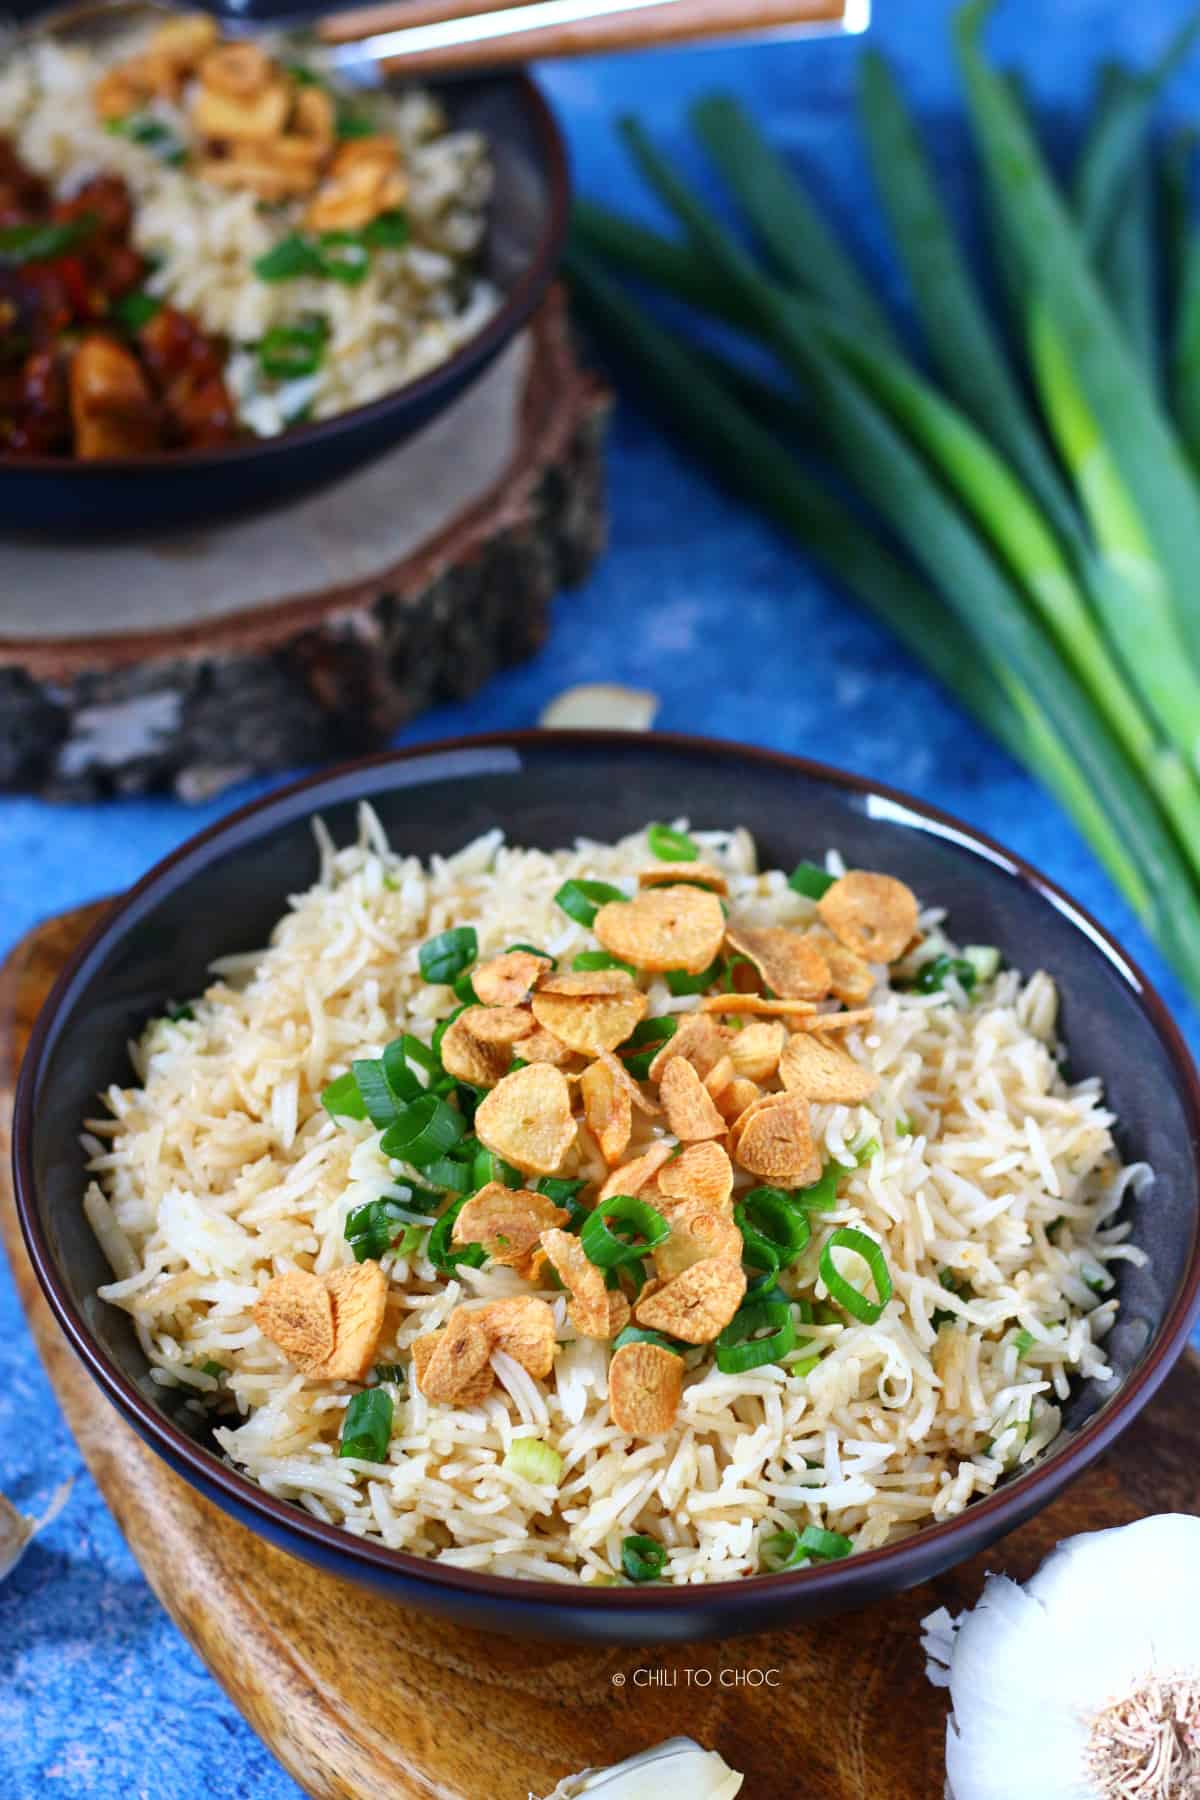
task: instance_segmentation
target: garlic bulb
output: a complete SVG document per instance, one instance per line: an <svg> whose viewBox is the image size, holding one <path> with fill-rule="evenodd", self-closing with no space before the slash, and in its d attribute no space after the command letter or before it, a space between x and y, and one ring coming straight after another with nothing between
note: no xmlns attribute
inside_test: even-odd
<svg viewBox="0 0 1200 1800"><path fill-rule="evenodd" d="M956 1800L1147 1800L1196 1800L1200 1793L1200 1517L1169 1514L1063 1541L1024 1587L1003 1576L989 1577L977 1607L954 1621L944 1608L923 1621L928 1675L935 1684L949 1686L954 1707L947 1729L948 1793Z"/></svg>
<svg viewBox="0 0 1200 1800"><path fill-rule="evenodd" d="M679 1736L612 1767L598 1770L587 1770L564 1779L546 1800L578 1800L584 1796L598 1800L732 1800L740 1792L745 1777L730 1769L718 1753L705 1750L690 1739Z"/></svg>

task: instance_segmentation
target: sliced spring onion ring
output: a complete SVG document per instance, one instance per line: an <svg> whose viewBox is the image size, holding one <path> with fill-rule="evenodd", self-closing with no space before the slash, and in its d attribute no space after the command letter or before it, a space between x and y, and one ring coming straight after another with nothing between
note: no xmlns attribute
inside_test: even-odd
<svg viewBox="0 0 1200 1800"><path fill-rule="evenodd" d="M652 854L659 860L674 862L685 862L699 860L699 847L691 837L684 833L662 824L654 823L647 827L647 842Z"/></svg>
<svg viewBox="0 0 1200 1800"><path fill-rule="evenodd" d="M536 1438L520 1438L514 1440L503 1460L503 1468L534 1484L557 1486L561 1478L563 1463L563 1456L551 1446Z"/></svg>
<svg viewBox="0 0 1200 1800"><path fill-rule="evenodd" d="M419 1168L450 1151L465 1133L466 1122L462 1114L437 1095L426 1093L402 1109L395 1122L384 1134L380 1144L384 1155L405 1161Z"/></svg>
<svg viewBox="0 0 1200 1800"><path fill-rule="evenodd" d="M719 955L706 969L697 974L691 974L684 970L670 970L665 973L665 980L671 994L676 997L703 993L720 982L723 972L723 960Z"/></svg>
<svg viewBox="0 0 1200 1800"><path fill-rule="evenodd" d="M608 1270L635 1264L670 1235L670 1226L655 1208L631 1195L616 1195L588 1215L580 1233L580 1242L590 1262ZM635 1235L645 1240L640 1244L632 1244L628 1235ZM624 1237L610 1228L614 1224L625 1229Z"/></svg>
<svg viewBox="0 0 1200 1800"><path fill-rule="evenodd" d="M380 1060L386 1080L393 1094L402 1102L410 1102L416 1099L425 1091L420 1080L409 1065L412 1060L431 1070L440 1067L429 1050L416 1039L406 1034L386 1045ZM414 1048L420 1052L419 1056L414 1055Z"/></svg>
<svg viewBox="0 0 1200 1800"><path fill-rule="evenodd" d="M846 1311L863 1323L874 1323L883 1313L892 1295L893 1286L885 1255L877 1241L865 1232L855 1227L840 1227L832 1232L821 1252L819 1264L821 1276L832 1298ZM839 1273L832 1254L838 1249L853 1251L867 1264L878 1298L874 1301Z"/></svg>
<svg viewBox="0 0 1200 1800"><path fill-rule="evenodd" d="M631 1325L623 1328L614 1339L612 1347L614 1352L630 1343L648 1343L670 1351L680 1356L685 1356L689 1346L662 1333L646 1328Z"/></svg>
<svg viewBox="0 0 1200 1800"><path fill-rule="evenodd" d="M367 1118L366 1109L353 1071L349 1071L326 1086L321 1095L321 1102L332 1118L346 1117L358 1119Z"/></svg>
<svg viewBox="0 0 1200 1800"><path fill-rule="evenodd" d="M593 971L613 969L623 970L634 978L637 972L634 966L617 958L608 952L598 950L581 952L573 959L572 968L577 971Z"/></svg>
<svg viewBox="0 0 1200 1800"><path fill-rule="evenodd" d="M618 1050L629 1073L637 1079L647 1079L650 1065L661 1048L678 1030L678 1019L670 1016L661 1016L643 1020L636 1026L628 1039Z"/></svg>
<svg viewBox="0 0 1200 1800"><path fill-rule="evenodd" d="M754 1267L776 1273L792 1264L808 1245L811 1234L810 1223L804 1211L794 1206L785 1191L765 1186L750 1190L735 1208L735 1218L744 1238L744 1259Z"/></svg>
<svg viewBox="0 0 1200 1800"><path fill-rule="evenodd" d="M598 911L602 905L613 902L624 902L628 897L619 889L603 881L572 878L565 882L554 895L555 903L577 922L587 927L592 925Z"/></svg>
<svg viewBox="0 0 1200 1800"><path fill-rule="evenodd" d="M740 1373L781 1360L796 1344L796 1327L791 1304L783 1298L766 1298L756 1295L753 1299L746 1301L715 1341L715 1356L718 1368L722 1373Z"/></svg>
<svg viewBox="0 0 1200 1800"><path fill-rule="evenodd" d="M423 979L432 984L449 984L476 960L478 955L478 941L474 926L461 926L449 929L428 940L419 951L419 967Z"/></svg>
<svg viewBox="0 0 1200 1800"><path fill-rule="evenodd" d="M646 1534L633 1534L622 1539L622 1569L630 1581L640 1583L656 1580L661 1576L667 1560L667 1549L656 1539Z"/></svg>
<svg viewBox="0 0 1200 1800"><path fill-rule="evenodd" d="M397 1122L400 1108L387 1078L382 1061L370 1060L355 1060L350 1066L365 1108L366 1115L377 1129L386 1130Z"/></svg>
<svg viewBox="0 0 1200 1800"><path fill-rule="evenodd" d="M818 865L809 861L801 861L793 870L788 879L788 886L794 891L814 900L819 900L832 884L836 878Z"/></svg>
<svg viewBox="0 0 1200 1800"><path fill-rule="evenodd" d="M392 1397L379 1386L359 1392L353 1396L345 1412L338 1455L379 1463L386 1462L391 1434L394 1410Z"/></svg>
<svg viewBox="0 0 1200 1800"><path fill-rule="evenodd" d="M827 1211L836 1208L838 1183L844 1171L837 1163L832 1162L827 1165L818 1181L809 1187L795 1191L793 1198L796 1204L808 1211Z"/></svg>
<svg viewBox="0 0 1200 1800"><path fill-rule="evenodd" d="M454 1223L467 1201L467 1195L463 1194L448 1207L433 1227L428 1240L427 1253L431 1262L442 1274L450 1274L459 1263L478 1268L487 1260L487 1250L477 1243L451 1247L451 1236Z"/></svg>

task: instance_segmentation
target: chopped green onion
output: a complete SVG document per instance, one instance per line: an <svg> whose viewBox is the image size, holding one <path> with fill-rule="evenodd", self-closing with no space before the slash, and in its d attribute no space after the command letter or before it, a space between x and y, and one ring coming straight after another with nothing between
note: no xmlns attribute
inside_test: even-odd
<svg viewBox="0 0 1200 1800"><path fill-rule="evenodd" d="M976 968L964 957L952 957L947 954L940 954L922 966L912 982L913 991L928 994L942 991L947 978L953 976L968 994L973 988L977 979Z"/></svg>
<svg viewBox="0 0 1200 1800"><path fill-rule="evenodd" d="M437 1068L441 1071L440 1055L442 1042L449 1027L466 1009L465 1003L460 1003L457 1007L436 1025L432 1033L431 1046L431 1051L438 1059Z"/></svg>
<svg viewBox="0 0 1200 1800"><path fill-rule="evenodd" d="M667 1549L656 1539L646 1534L633 1534L622 1539L622 1568L629 1580L638 1583L653 1581L661 1576L667 1560Z"/></svg>
<svg viewBox="0 0 1200 1800"><path fill-rule="evenodd" d="M412 1223L406 1226L402 1234L393 1247L397 1255L406 1260L419 1250L424 1240L428 1227Z"/></svg>
<svg viewBox="0 0 1200 1800"><path fill-rule="evenodd" d="M723 969L722 957L718 956L706 969L697 974L691 974L684 970L670 970L665 972L665 980L671 994L675 996L702 994L719 982Z"/></svg>
<svg viewBox="0 0 1200 1800"><path fill-rule="evenodd" d="M439 1065L424 1046L406 1034L386 1045L380 1060L385 1079L393 1095L401 1101L410 1102L418 1098L426 1089L409 1065L410 1059L422 1061L422 1065L438 1069ZM421 1054L420 1058L414 1058L412 1048L415 1044ZM424 1058L430 1059L426 1065Z"/></svg>
<svg viewBox="0 0 1200 1800"><path fill-rule="evenodd" d="M837 1560L849 1555L853 1549L853 1540L843 1535L816 1526L808 1525L799 1533L799 1544L803 1551L817 1560Z"/></svg>
<svg viewBox="0 0 1200 1800"><path fill-rule="evenodd" d="M557 959L544 950L525 942L516 942L507 946L505 954L519 951L528 953L543 959L549 964L551 971L556 970L558 966Z"/></svg>
<svg viewBox="0 0 1200 1800"><path fill-rule="evenodd" d="M554 895L554 902L577 922L590 928L601 906L608 903L625 901L627 897L622 891L605 882L575 878L565 882Z"/></svg>
<svg viewBox="0 0 1200 1800"><path fill-rule="evenodd" d="M381 1149L386 1156L398 1158L418 1167L450 1151L465 1133L466 1125L463 1115L436 1095L426 1093L403 1109L381 1140Z"/></svg>
<svg viewBox="0 0 1200 1800"><path fill-rule="evenodd" d="M324 231L318 237L318 252L321 275L347 286L359 286L369 273L370 261L368 251L358 231Z"/></svg>
<svg viewBox="0 0 1200 1800"><path fill-rule="evenodd" d="M278 324L267 331L259 343L257 353L260 370L271 380L288 381L305 377L316 372L322 361L329 334L329 325L323 317L312 315L291 324Z"/></svg>
<svg viewBox="0 0 1200 1800"><path fill-rule="evenodd" d="M759 1540L760 1559L769 1573L778 1573L789 1569L808 1566L811 1559L800 1547L800 1533L794 1530L781 1529Z"/></svg>
<svg viewBox="0 0 1200 1800"><path fill-rule="evenodd" d="M361 1096L367 1116L377 1129L385 1130L396 1123L399 1113L396 1097L388 1081L382 1061L370 1060L357 1060L352 1063L351 1068Z"/></svg>
<svg viewBox="0 0 1200 1800"><path fill-rule="evenodd" d="M853 1146L853 1151L858 1167L866 1166L881 1152L881 1145L878 1139L874 1137L868 1137Z"/></svg>
<svg viewBox="0 0 1200 1800"><path fill-rule="evenodd" d="M225 1365L214 1359L208 1359L200 1365L200 1371L211 1378L220 1382L226 1378L228 1371Z"/></svg>
<svg viewBox="0 0 1200 1800"><path fill-rule="evenodd" d="M335 131L339 140L346 141L375 135L377 128L375 123L369 115L354 110L344 102L339 100L336 108Z"/></svg>
<svg viewBox="0 0 1200 1800"><path fill-rule="evenodd" d="M440 1059L432 1048L411 1034L405 1033L398 1041L403 1056L409 1062L414 1062L432 1074L441 1074ZM384 1053L385 1067L389 1053L395 1046L390 1044Z"/></svg>
<svg viewBox="0 0 1200 1800"><path fill-rule="evenodd" d="M165 1016L171 1023L188 1022L193 1022L196 1016L192 1006L187 1003L168 1007Z"/></svg>
<svg viewBox="0 0 1200 1800"><path fill-rule="evenodd" d="M832 1162L827 1165L818 1181L807 1188L797 1190L792 1197L795 1203L808 1211L831 1211L837 1206L839 1181L844 1171L839 1164Z"/></svg>
<svg viewBox="0 0 1200 1800"><path fill-rule="evenodd" d="M355 1076L351 1070L326 1086L321 1095L321 1103L333 1118L344 1117L366 1119L366 1109Z"/></svg>
<svg viewBox="0 0 1200 1800"><path fill-rule="evenodd" d="M452 985L455 997L466 1006L479 1005L479 998L474 988L471 970L467 969L455 979Z"/></svg>
<svg viewBox="0 0 1200 1800"><path fill-rule="evenodd" d="M751 986L756 986L761 978L757 969L747 956L740 954L734 954L727 960L721 980L721 988L728 993L738 991L736 984L736 970L743 966L751 970L754 978Z"/></svg>
<svg viewBox="0 0 1200 1800"><path fill-rule="evenodd" d="M381 1259L393 1246L403 1229L411 1225L410 1213L429 1211L441 1203L442 1195L425 1189L408 1189L405 1200L382 1198L353 1209L347 1216L344 1228L344 1236L358 1262ZM416 1226L418 1233L426 1227Z"/></svg>
<svg viewBox="0 0 1200 1800"><path fill-rule="evenodd" d="M407 216L400 210L392 210L379 215L362 229L362 239L368 249L402 248L407 244L411 235Z"/></svg>
<svg viewBox="0 0 1200 1800"><path fill-rule="evenodd" d="M582 951L574 957L572 964L573 970L589 972L612 969L623 970L632 977L636 977L637 972L633 965L619 959L606 951Z"/></svg>
<svg viewBox="0 0 1200 1800"><path fill-rule="evenodd" d="M476 930L471 926L452 928L432 938L422 945L419 954L420 973L425 981L432 984L450 984L478 958L478 942Z"/></svg>
<svg viewBox="0 0 1200 1800"><path fill-rule="evenodd" d="M186 150L167 124L151 115L136 113L105 121L105 129L110 135L119 136L154 151L160 160L177 167L186 160Z"/></svg>
<svg viewBox="0 0 1200 1800"><path fill-rule="evenodd" d="M913 1135L914 1129L913 1123L909 1118L902 1116L896 1119L894 1126L895 1135L899 1138L906 1138Z"/></svg>
<svg viewBox="0 0 1200 1800"><path fill-rule="evenodd" d="M1083 1274L1084 1284L1093 1292L1099 1294L1105 1292L1109 1283L1104 1271L1097 1268L1092 1268Z"/></svg>
<svg viewBox="0 0 1200 1800"><path fill-rule="evenodd" d="M648 1343L670 1351L680 1356L685 1356L689 1346L665 1334L646 1328L631 1325L623 1328L614 1339L612 1346L614 1353L628 1344L637 1343Z"/></svg>
<svg viewBox="0 0 1200 1800"><path fill-rule="evenodd" d="M788 879L788 886L794 891L814 900L819 900L832 884L836 878L817 864L807 861L801 861L793 870Z"/></svg>
<svg viewBox="0 0 1200 1800"><path fill-rule="evenodd" d="M582 1179L571 1179L555 1177L542 1178L538 1185L538 1191L558 1204L565 1204L568 1200L573 1199L587 1183Z"/></svg>
<svg viewBox="0 0 1200 1800"><path fill-rule="evenodd" d="M976 982L984 984L993 979L999 970L1001 959L999 950L996 946L978 945L965 945L961 956L973 969Z"/></svg>
<svg viewBox="0 0 1200 1800"><path fill-rule="evenodd" d="M792 1377L805 1380L819 1364L822 1359L820 1354L815 1354L805 1359L788 1365L788 1372Z"/></svg>
<svg viewBox="0 0 1200 1800"><path fill-rule="evenodd" d="M428 1163L420 1165L422 1174L439 1189L465 1195L473 1191L472 1167L456 1157L438 1157Z"/></svg>
<svg viewBox="0 0 1200 1800"><path fill-rule="evenodd" d="M391 1434L394 1411L392 1398L379 1386L354 1394L345 1412L338 1455L379 1463L386 1462Z"/></svg>
<svg viewBox="0 0 1200 1800"><path fill-rule="evenodd" d="M514 1440L503 1460L503 1468L536 1485L558 1486L562 1474L563 1458L553 1447L536 1438L521 1438Z"/></svg>
<svg viewBox="0 0 1200 1800"><path fill-rule="evenodd" d="M885 1255L880 1245L865 1232L854 1227L839 1227L833 1231L822 1250L819 1263L820 1273L831 1296L843 1309L862 1322L873 1323L882 1315L892 1295L893 1287ZM874 1301L840 1274L833 1259L836 1248L854 1252L866 1263L879 1297Z"/></svg>
<svg viewBox="0 0 1200 1800"><path fill-rule="evenodd" d="M525 1184L522 1172L495 1153L482 1147L474 1156L471 1171L472 1184L478 1189L495 1182L510 1188L520 1188Z"/></svg>
<svg viewBox="0 0 1200 1800"><path fill-rule="evenodd" d="M735 1218L744 1238L744 1259L752 1266L776 1273L794 1262L808 1245L812 1228L805 1212L792 1205L789 1196L782 1190L764 1186L750 1190L735 1208Z"/></svg>
<svg viewBox="0 0 1200 1800"><path fill-rule="evenodd" d="M476 1268L481 1267L487 1259L487 1250L477 1242L462 1246L451 1246L451 1236L454 1223L468 1200L465 1194L452 1203L435 1224L428 1239L427 1252L430 1261L443 1274L451 1274L459 1263Z"/></svg>
<svg viewBox="0 0 1200 1800"><path fill-rule="evenodd" d="M164 303L161 299L142 290L135 290L109 301L108 316L131 334L138 332L160 311Z"/></svg>
<svg viewBox="0 0 1200 1800"><path fill-rule="evenodd" d="M675 1033L678 1028L678 1019L669 1015L643 1020L636 1026L624 1045L619 1047L618 1054L622 1056L628 1072L637 1079L646 1079L652 1062L664 1045ZM639 1050L639 1054L632 1055L626 1054L631 1048Z"/></svg>
<svg viewBox="0 0 1200 1800"><path fill-rule="evenodd" d="M741 1373L767 1364L780 1362L796 1344L796 1328L791 1306L785 1299L755 1298L745 1302L715 1341L715 1356L718 1369L724 1373Z"/></svg>
<svg viewBox="0 0 1200 1800"><path fill-rule="evenodd" d="M53 260L74 249L96 229L97 221L93 215L85 214L75 219L58 223L37 223L0 226L0 267L25 265L31 263Z"/></svg>
<svg viewBox="0 0 1200 1800"><path fill-rule="evenodd" d="M303 233L292 233L282 239L253 263L254 273L263 281L271 283L311 276L320 276L323 272L320 254L314 241Z"/></svg>
<svg viewBox="0 0 1200 1800"><path fill-rule="evenodd" d="M648 826L646 836L651 853L659 860L674 862L698 861L700 854L699 847L691 837L684 833L662 824L655 823Z"/></svg>
<svg viewBox="0 0 1200 1800"><path fill-rule="evenodd" d="M390 1382L399 1385L405 1384L407 1377L407 1370L405 1365L397 1363L381 1363L375 1365L372 1371L373 1378L376 1383Z"/></svg>
<svg viewBox="0 0 1200 1800"><path fill-rule="evenodd" d="M1033 1334L1023 1328L1017 1332L1012 1339L1012 1343L1019 1359L1023 1358L1033 1346L1035 1341Z"/></svg>
<svg viewBox="0 0 1200 1800"><path fill-rule="evenodd" d="M638 1262L670 1235L670 1226L660 1213L647 1203L629 1195L616 1195L590 1213L582 1227L580 1241L589 1260L599 1268L616 1268ZM639 1246L629 1242L630 1236L639 1236L643 1241ZM610 1228L614 1223L625 1231L624 1237Z"/></svg>

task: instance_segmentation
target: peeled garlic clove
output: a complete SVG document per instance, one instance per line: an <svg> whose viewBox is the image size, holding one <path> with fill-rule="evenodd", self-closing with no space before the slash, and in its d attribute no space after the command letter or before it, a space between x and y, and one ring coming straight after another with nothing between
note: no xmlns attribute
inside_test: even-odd
<svg viewBox="0 0 1200 1800"><path fill-rule="evenodd" d="M0 1580L4 1579L16 1566L32 1538L58 1515L70 1494L72 1484L69 1480L57 1490L45 1512L38 1518L32 1518L18 1511L4 1495L0 1492Z"/></svg>
<svg viewBox="0 0 1200 1800"><path fill-rule="evenodd" d="M567 689L550 702L541 713L538 723L546 729L620 729L640 732L649 729L659 709L659 698L651 692L613 684L584 684Z"/></svg>
<svg viewBox="0 0 1200 1800"><path fill-rule="evenodd" d="M546 1800L626 1800L667 1800L667 1796L686 1796L688 1800L734 1800L741 1790L745 1776L730 1769L718 1752L705 1750L690 1739L679 1737L665 1742L610 1768L586 1771L566 1778Z"/></svg>

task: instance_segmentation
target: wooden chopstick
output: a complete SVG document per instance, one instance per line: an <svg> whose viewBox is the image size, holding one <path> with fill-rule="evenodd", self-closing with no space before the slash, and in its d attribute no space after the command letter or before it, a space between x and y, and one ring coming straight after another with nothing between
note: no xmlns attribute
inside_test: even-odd
<svg viewBox="0 0 1200 1800"><path fill-rule="evenodd" d="M326 43L347 45L393 33L414 33L411 47L400 36L393 45L368 44L383 70L463 72L530 60L682 44L717 37L756 35L797 29L831 29L847 22L848 0L654 0L633 10L608 12L563 23L537 24L538 0L522 0L532 8L531 27L462 42L454 41L453 23L509 11L515 0L384 0L380 3L325 18L317 30ZM441 41L431 45L426 27Z"/></svg>

